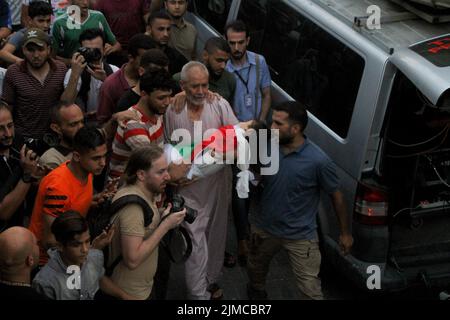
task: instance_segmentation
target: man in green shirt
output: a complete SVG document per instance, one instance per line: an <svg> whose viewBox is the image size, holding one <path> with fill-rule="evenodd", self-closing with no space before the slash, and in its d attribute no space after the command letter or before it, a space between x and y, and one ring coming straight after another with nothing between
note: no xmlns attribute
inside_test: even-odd
<svg viewBox="0 0 450 320"><path fill-rule="evenodd" d="M101 28L105 34L106 38L105 50L104 55L106 56L111 53L120 50L121 46L117 41L108 24L105 17L101 12L89 9L89 0L70 0L71 6L67 7L67 12L59 18L55 20L52 32L53 40L53 51L56 55L58 59L66 63L66 65L70 65L72 55L77 51L80 46L79 41L79 36L85 29ZM79 10L74 9L74 6L78 6Z"/></svg>
<svg viewBox="0 0 450 320"><path fill-rule="evenodd" d="M171 35L169 41L169 46L176 49L189 61L196 60L196 45L198 33L194 25L188 22L183 18L187 11L188 4L187 0L165 0L165 8L172 20Z"/></svg>

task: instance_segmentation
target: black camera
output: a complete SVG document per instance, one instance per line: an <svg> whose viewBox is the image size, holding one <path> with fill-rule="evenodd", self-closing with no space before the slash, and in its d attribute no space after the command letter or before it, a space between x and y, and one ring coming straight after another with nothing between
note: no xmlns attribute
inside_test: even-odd
<svg viewBox="0 0 450 320"><path fill-rule="evenodd" d="M36 139L32 138L29 138L25 140L25 145L27 150L31 150L36 153L42 148L42 144L41 140Z"/></svg>
<svg viewBox="0 0 450 320"><path fill-rule="evenodd" d="M78 52L83 56L85 60L88 65L91 65L95 63L99 63L102 58L102 54L99 48L93 48L81 47L76 51Z"/></svg>
<svg viewBox="0 0 450 320"><path fill-rule="evenodd" d="M197 210L195 210L186 206L185 205L185 201L183 197L179 194L174 194L172 198L172 204L171 213L173 212L177 212L182 211L185 207L186 209L186 214L183 220L187 222L187 223L192 224L195 220L198 214Z"/></svg>
<svg viewBox="0 0 450 320"><path fill-rule="evenodd" d="M59 141L58 137L54 134L50 133L45 133L42 139L29 138L25 139L24 145L25 144L27 150L31 150L35 153L40 156L46 151L50 148L58 145Z"/></svg>

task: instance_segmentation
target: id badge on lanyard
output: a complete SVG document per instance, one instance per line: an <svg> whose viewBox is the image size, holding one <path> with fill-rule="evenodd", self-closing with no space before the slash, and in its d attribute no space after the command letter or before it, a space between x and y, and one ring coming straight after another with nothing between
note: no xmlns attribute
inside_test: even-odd
<svg viewBox="0 0 450 320"><path fill-rule="evenodd" d="M244 79L239 72L235 71L234 71L237 76L241 82L245 85L247 93L244 96L244 104L246 108L252 108L253 106L253 94L251 94L249 89L248 87L251 71L251 69L252 65L250 65L247 76L247 80L244 80Z"/></svg>
<svg viewBox="0 0 450 320"><path fill-rule="evenodd" d="M253 98L252 94L245 94L244 99L245 105L247 108L251 108L253 105Z"/></svg>

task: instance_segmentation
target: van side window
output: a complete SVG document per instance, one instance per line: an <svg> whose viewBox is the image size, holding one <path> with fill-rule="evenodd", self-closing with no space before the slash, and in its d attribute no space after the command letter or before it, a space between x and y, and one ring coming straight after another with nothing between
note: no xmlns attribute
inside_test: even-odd
<svg viewBox="0 0 450 320"><path fill-rule="evenodd" d="M221 34L223 33L226 23L229 11L233 0L193 0L193 9L195 14L199 16L205 20L216 30Z"/></svg>
<svg viewBox="0 0 450 320"><path fill-rule="evenodd" d="M250 29L250 44L248 48L264 55L270 67L272 79L284 90L297 100L305 104L309 111L342 138L347 135L365 64L364 59L351 49L339 41L323 29L288 6L280 1L272 0L242 1L239 11L238 17L247 23Z"/></svg>
<svg viewBox="0 0 450 320"><path fill-rule="evenodd" d="M261 46L263 41L264 33L266 28L267 16L267 10L269 6L266 4L268 0L248 0L246 1L241 1L240 7L238 13L237 19L241 20L245 22L249 30L250 43L248 49L256 52L261 53Z"/></svg>

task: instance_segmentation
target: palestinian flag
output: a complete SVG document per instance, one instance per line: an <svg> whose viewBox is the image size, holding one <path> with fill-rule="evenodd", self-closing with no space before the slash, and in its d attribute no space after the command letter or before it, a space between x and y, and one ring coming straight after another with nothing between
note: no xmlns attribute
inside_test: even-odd
<svg viewBox="0 0 450 320"><path fill-rule="evenodd" d="M167 161L177 163L184 161L192 164L191 169L187 176L188 180L194 177L204 177L215 173L221 169L227 164L235 163L236 155L236 150L239 154L240 144L248 144L245 139L244 135L245 131L238 126L228 125L219 128L208 137L200 142L189 146L178 146L166 145L165 150ZM249 159L249 157L244 158Z"/></svg>

